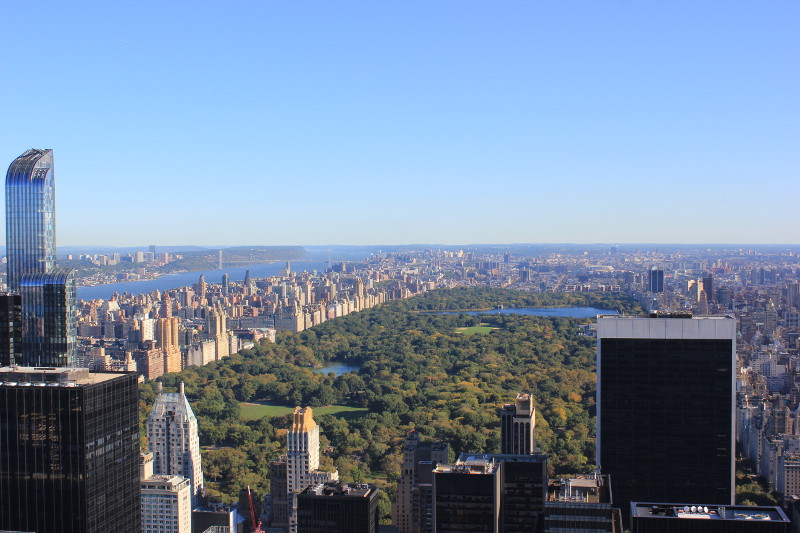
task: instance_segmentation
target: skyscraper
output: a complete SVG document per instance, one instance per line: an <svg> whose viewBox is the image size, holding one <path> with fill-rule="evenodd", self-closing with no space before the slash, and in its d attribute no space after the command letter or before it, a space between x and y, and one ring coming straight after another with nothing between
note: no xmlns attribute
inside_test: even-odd
<svg viewBox="0 0 800 533"><path fill-rule="evenodd" d="M0 475L0 530L99 533L109 532L138 533L140 529L138 395L136 373L90 373L87 369L6 367L0 370Z"/></svg>
<svg viewBox="0 0 800 533"><path fill-rule="evenodd" d="M597 465L614 482L614 503L627 515L632 501L648 501L677 503L702 501L711 504L731 505L734 500L734 385L736 320L725 316L694 318L687 314L646 317L600 316L597 327Z"/></svg>
<svg viewBox="0 0 800 533"><path fill-rule="evenodd" d="M418 431L412 430L407 434L403 451L403 464L397 488L397 495L392 507L392 522L398 529L400 533L433 533L432 517L433 513L432 472L437 465L448 462L449 446L443 442L421 441Z"/></svg>
<svg viewBox="0 0 800 533"><path fill-rule="evenodd" d="M193 504L197 502L203 487L203 477L199 446L199 440L197 420L185 396L183 382L178 393L164 393L159 382L159 393L147 422L147 432L148 448L154 457L153 470L155 474L163 475L182 476L190 479Z"/></svg>
<svg viewBox="0 0 800 533"><path fill-rule="evenodd" d="M664 271L660 269L654 267L648 271L648 282L647 291L654 293L660 293L664 292Z"/></svg>
<svg viewBox="0 0 800 533"><path fill-rule="evenodd" d="M526 393L519 393L514 404L505 404L500 413L501 429L501 454L531 454L535 452L535 411L532 396Z"/></svg>
<svg viewBox="0 0 800 533"><path fill-rule="evenodd" d="M10 291L20 293L22 300L22 364L37 366L68 366L74 362L76 342L75 302L76 294L74 274L71 269L60 269L55 267L55 189L52 149L32 149L25 152L11 163L6 176L6 243L8 263L8 286Z"/></svg>
<svg viewBox="0 0 800 533"><path fill-rule="evenodd" d="M331 482L307 487L298 497L298 530L302 533L378 533L378 489L375 485L363 484L344 484Z"/></svg>
<svg viewBox="0 0 800 533"><path fill-rule="evenodd" d="M319 470L319 427L313 419L313 412L311 407L302 408L298 406L294 409L292 425L287 433L287 482L289 510L289 525L292 532L297 531L297 495L307 487L313 484L331 481L338 481L338 472L324 472Z"/></svg>

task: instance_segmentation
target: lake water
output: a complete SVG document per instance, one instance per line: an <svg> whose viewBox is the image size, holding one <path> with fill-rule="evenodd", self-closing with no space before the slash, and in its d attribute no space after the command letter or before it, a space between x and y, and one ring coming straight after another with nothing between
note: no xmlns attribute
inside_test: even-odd
<svg viewBox="0 0 800 533"><path fill-rule="evenodd" d="M285 270L285 262L281 261L255 265L179 273L163 276L157 279L114 283L89 287L78 287L77 292L77 298L85 300L100 299L109 299L115 292L121 294L125 292L136 294L143 294L152 292L156 290L163 291L192 285L198 281L200 276L204 275L207 283L221 284L223 274L227 273L231 282L242 281L249 269L253 278L260 278L278 275ZM292 261L290 265L293 271L324 271L327 267L327 261Z"/></svg>
<svg viewBox="0 0 800 533"><path fill-rule="evenodd" d="M312 370L316 373L327 374L333 372L337 376L341 375L348 372L354 372L359 370L361 366L354 366L339 362L330 362L327 366Z"/></svg>
<svg viewBox="0 0 800 533"><path fill-rule="evenodd" d="M502 314L513 314L539 316L554 317L583 318L592 318L599 314L607 314L614 315L619 314L615 311L590 307L570 307L554 308L515 308L493 309L485 311L444 312L435 312L431 314L448 314L457 315L462 314L474 316Z"/></svg>

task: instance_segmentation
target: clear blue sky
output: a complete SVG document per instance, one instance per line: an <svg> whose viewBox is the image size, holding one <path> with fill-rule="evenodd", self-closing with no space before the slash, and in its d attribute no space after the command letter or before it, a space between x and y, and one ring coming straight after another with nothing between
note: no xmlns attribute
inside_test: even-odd
<svg viewBox="0 0 800 533"><path fill-rule="evenodd" d="M702 242L799 243L800 232L800 1L651 1L336 1L172 2L11 2L4 5L0 40L0 163L4 168L28 147L52 148L56 157L58 245L173 245L578 242Z"/></svg>

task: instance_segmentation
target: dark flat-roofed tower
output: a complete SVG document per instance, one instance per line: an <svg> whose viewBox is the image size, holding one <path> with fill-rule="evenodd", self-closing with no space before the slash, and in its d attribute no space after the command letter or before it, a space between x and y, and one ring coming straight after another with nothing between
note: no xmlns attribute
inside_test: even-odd
<svg viewBox="0 0 800 533"><path fill-rule="evenodd" d="M112 531L122 533L138 533L141 529L139 471L138 379L135 373L90 372L86 369L62 368L2 367L0 371L0 503L0 530L74 533L106 533Z"/></svg>
<svg viewBox="0 0 800 533"><path fill-rule="evenodd" d="M729 505L734 503L734 440L735 346L736 320L727 316L693 318L688 313L645 317L599 316L597 328L597 375L597 465L611 478L614 489L614 504L628 515L630 501L692 502Z"/></svg>

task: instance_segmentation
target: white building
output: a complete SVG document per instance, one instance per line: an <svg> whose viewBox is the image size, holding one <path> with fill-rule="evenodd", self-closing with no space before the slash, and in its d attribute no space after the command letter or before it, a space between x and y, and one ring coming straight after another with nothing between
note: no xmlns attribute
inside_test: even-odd
<svg viewBox="0 0 800 533"><path fill-rule="evenodd" d="M146 453L141 455L140 470L142 524L141 529L142 533L191 533L191 481L183 476L159 475L153 475L153 453Z"/></svg>
<svg viewBox="0 0 800 533"><path fill-rule="evenodd" d="M154 474L187 477L191 483L193 504L197 502L197 498L203 487L203 478L199 445L198 427L197 420L185 396L183 383L180 384L180 393L164 393L159 382L158 389L159 393L147 422L147 432L148 448L154 457Z"/></svg>

